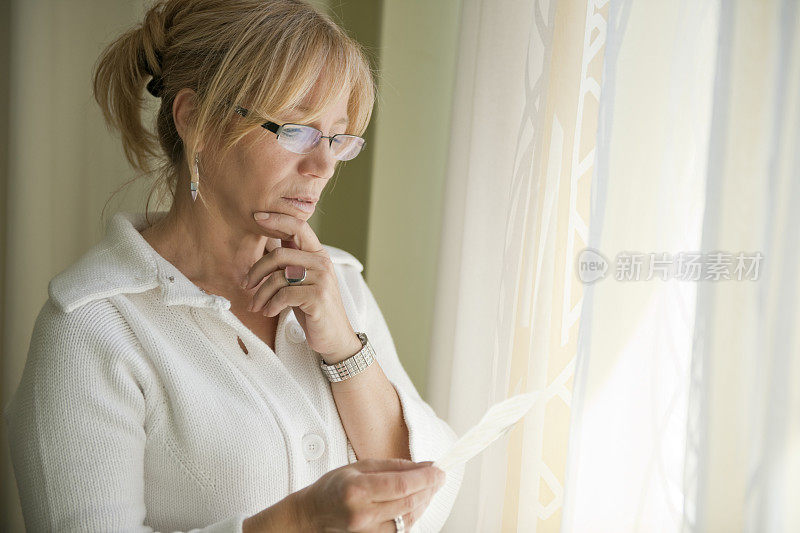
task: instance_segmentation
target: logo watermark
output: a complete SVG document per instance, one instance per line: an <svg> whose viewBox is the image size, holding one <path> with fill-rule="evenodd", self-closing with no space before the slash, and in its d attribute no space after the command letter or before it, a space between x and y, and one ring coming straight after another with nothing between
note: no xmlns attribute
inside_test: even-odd
<svg viewBox="0 0 800 533"><path fill-rule="evenodd" d="M611 264L597 249L585 248L577 255L577 277L585 284L591 284L612 274L617 281L648 281L652 279L690 281L756 281L759 276L761 264L764 257L761 252L732 252L718 251L705 253L697 252L680 252L673 254L662 252L619 252Z"/></svg>

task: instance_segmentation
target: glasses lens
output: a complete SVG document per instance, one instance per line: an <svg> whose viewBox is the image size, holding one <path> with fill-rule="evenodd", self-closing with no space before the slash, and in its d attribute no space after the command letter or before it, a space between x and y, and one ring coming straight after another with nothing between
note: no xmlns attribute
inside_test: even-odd
<svg viewBox="0 0 800 533"><path fill-rule="evenodd" d="M281 145L291 152L302 154L308 153L319 143L322 133L318 130L309 126L290 124L285 124L280 128L277 138Z"/></svg>
<svg viewBox="0 0 800 533"><path fill-rule="evenodd" d="M360 153L366 141L363 138L351 135L342 134L340 135L336 135L332 142L331 146L334 157L339 160L345 161L353 159Z"/></svg>

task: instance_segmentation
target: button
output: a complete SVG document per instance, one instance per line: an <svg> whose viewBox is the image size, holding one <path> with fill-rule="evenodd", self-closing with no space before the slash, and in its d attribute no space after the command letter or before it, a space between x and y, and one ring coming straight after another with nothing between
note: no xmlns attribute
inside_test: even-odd
<svg viewBox="0 0 800 533"><path fill-rule="evenodd" d="M304 436L302 440L303 452L308 461L315 460L320 458L324 452L325 448L324 440L317 434L310 433Z"/></svg>
<svg viewBox="0 0 800 533"><path fill-rule="evenodd" d="M211 301L212 305L218 309L229 309L231 304L230 301L223 297L215 295L211 297Z"/></svg>
<svg viewBox="0 0 800 533"><path fill-rule="evenodd" d="M295 322L290 322L287 326L287 333L290 340L295 343L301 343L306 340L306 336L304 331L302 327L299 323Z"/></svg>
<svg viewBox="0 0 800 533"><path fill-rule="evenodd" d="M171 283L174 282L174 276L169 276L168 278Z"/></svg>

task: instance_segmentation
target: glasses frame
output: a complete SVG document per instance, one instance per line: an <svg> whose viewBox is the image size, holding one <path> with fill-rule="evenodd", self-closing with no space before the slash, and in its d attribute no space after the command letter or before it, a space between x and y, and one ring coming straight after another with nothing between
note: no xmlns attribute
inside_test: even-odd
<svg viewBox="0 0 800 533"><path fill-rule="evenodd" d="M328 139L330 148L332 149L332 143L336 137L346 137L360 139L362 142L359 152L354 157L347 160L336 159L340 161L348 161L353 159L363 152L366 147L366 140L359 136L348 134L336 134L332 136L328 136L322 135L323 132L318 129L308 125L304 124L291 123L279 124L269 121L267 121L259 125L263 128L275 134L278 139L285 126L299 126L312 129L318 131L320 135L319 141L307 152L295 152L282 145L288 151L304 155L312 152L318 145L322 139ZM242 116L246 117L250 111L240 106L235 106L235 111Z"/></svg>

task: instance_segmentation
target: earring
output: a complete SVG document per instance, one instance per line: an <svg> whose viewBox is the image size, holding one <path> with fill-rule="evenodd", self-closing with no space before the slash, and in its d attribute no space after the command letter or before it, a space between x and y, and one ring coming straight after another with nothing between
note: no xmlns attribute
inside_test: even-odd
<svg viewBox="0 0 800 533"><path fill-rule="evenodd" d="M193 201L195 201L198 193L199 179L199 171L198 167L199 159L199 153L196 153L194 160L194 178L190 182L190 189Z"/></svg>

